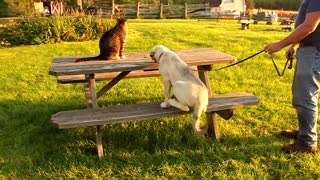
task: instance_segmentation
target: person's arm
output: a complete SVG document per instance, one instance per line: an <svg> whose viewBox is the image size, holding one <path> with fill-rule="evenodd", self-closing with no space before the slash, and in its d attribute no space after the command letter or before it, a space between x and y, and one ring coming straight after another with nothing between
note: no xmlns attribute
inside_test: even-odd
<svg viewBox="0 0 320 180"><path fill-rule="evenodd" d="M268 44L264 49L266 53L272 54L291 44L296 44L298 43L310 34L316 29L320 22L320 11L316 11L316 12L307 13L305 21L300 25L291 33L286 37L278 42Z"/></svg>

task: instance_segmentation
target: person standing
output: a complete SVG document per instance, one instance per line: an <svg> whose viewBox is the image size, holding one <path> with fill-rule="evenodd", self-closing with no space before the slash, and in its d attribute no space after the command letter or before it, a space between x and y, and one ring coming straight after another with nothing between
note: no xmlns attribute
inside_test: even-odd
<svg viewBox="0 0 320 180"><path fill-rule="evenodd" d="M290 45L290 46L286 52L286 59L292 59L296 53L296 67L293 80L292 87L293 98L292 103L297 112L298 120L298 130L285 130L281 132L283 136L296 139L295 143L287 145L282 147L282 150L287 153L300 152L306 152L315 153L317 150L317 129L316 129L318 114L318 96L320 89L320 9L320 0L303 0L300 6L297 18L295 24L295 30L280 41L267 44L263 50L267 53L272 54Z"/></svg>

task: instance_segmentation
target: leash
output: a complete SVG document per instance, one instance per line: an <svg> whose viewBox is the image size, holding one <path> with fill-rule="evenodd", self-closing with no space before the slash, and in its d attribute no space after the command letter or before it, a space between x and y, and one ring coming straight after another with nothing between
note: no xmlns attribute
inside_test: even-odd
<svg viewBox="0 0 320 180"><path fill-rule="evenodd" d="M289 69L292 69L293 63L293 58L291 59L287 59L287 60L281 73L280 72L273 58L273 57L272 55L271 59L275 68L277 72L278 76L283 76L286 68L287 68L288 65L288 70ZM214 69L214 71L216 71L231 67L235 65L239 64L256 56L262 53L263 52L265 51L263 50L260 51L252 55L237 62L218 69ZM289 63L289 67L288 64L288 62Z"/></svg>
<svg viewBox="0 0 320 180"><path fill-rule="evenodd" d="M274 59L273 58L272 56L271 59L275 68L277 72L278 76L283 76L286 68L289 62L289 64L288 69L292 69L293 59L294 58L288 59L287 60L281 73L280 72L276 64L275 63Z"/></svg>
<svg viewBox="0 0 320 180"><path fill-rule="evenodd" d="M263 52L265 51L263 50L260 51L248 57L237 62L226 66L218 69L213 69L216 71L231 67L235 65L239 64L256 56L262 53Z"/></svg>

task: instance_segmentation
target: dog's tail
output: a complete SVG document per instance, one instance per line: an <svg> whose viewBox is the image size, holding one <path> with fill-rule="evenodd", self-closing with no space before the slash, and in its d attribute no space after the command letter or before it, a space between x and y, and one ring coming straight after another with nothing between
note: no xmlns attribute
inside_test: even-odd
<svg viewBox="0 0 320 180"><path fill-rule="evenodd" d="M207 134L208 128L208 124L206 124L206 125L202 130L200 127L201 114L204 112L206 112L207 107L207 103L199 103L194 106L194 110L192 124L193 129L195 134L198 135L202 135L202 136Z"/></svg>

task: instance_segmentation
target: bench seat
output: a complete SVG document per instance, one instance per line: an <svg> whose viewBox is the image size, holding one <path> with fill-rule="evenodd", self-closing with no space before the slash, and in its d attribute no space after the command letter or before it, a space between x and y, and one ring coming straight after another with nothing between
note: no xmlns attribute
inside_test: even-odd
<svg viewBox="0 0 320 180"><path fill-rule="evenodd" d="M103 107L95 109L72 110L59 112L51 116L51 124L56 127L61 129L66 128L72 128L90 126L94 126L113 123L129 122L129 121L149 119L191 113L193 111L185 112L173 107L165 109L160 108L160 102L152 102L150 103L146 103L132 104L122 105L110 107ZM258 97L248 93L234 93L230 94L218 95L210 98L208 103L207 112L217 112L227 110L231 110L247 105L254 105L258 103L259 99Z"/></svg>

